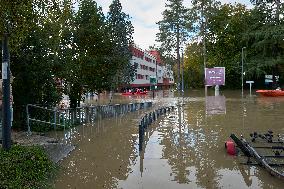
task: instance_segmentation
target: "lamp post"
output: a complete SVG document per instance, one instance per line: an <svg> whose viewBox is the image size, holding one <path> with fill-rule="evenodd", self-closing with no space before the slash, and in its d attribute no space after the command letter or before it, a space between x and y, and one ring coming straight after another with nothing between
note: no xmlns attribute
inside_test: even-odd
<svg viewBox="0 0 284 189"><path fill-rule="evenodd" d="M246 47L242 47L242 68L241 75L241 79L242 85L241 83L242 87L242 97L243 95L243 78L244 72L243 68L244 58L244 49L246 49Z"/></svg>
<svg viewBox="0 0 284 189"><path fill-rule="evenodd" d="M182 71L181 69L182 74L181 72L182 76L180 77L182 77L181 90L183 95L184 93L184 51L182 47L182 63L181 67Z"/></svg>

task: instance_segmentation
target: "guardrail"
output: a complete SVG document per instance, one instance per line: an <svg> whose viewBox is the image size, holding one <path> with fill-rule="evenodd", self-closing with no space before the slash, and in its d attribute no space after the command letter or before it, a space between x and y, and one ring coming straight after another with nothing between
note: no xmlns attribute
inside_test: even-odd
<svg viewBox="0 0 284 189"><path fill-rule="evenodd" d="M133 112L138 110L147 108L152 106L152 102L142 102L138 103L118 104L111 105L91 106L78 107L74 109L68 108L63 109L59 109L55 108L51 109L46 108L35 105L29 104L26 107L27 124L28 130L28 134L31 134L31 122L41 123L49 125L56 129L60 127L66 128L76 124L80 124L93 123L96 119L101 118L107 118L125 114L129 112Z"/></svg>
<svg viewBox="0 0 284 189"><path fill-rule="evenodd" d="M166 114L166 113L171 111L174 110L174 106L170 106L168 107L162 107L153 111L149 113L146 113L141 119L139 123L139 151L141 151L143 150L143 146L144 140L145 131L153 122L157 120L160 115Z"/></svg>

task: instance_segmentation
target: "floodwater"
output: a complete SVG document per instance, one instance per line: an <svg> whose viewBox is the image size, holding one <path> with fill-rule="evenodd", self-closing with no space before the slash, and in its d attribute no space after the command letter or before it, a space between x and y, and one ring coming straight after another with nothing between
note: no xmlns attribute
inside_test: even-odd
<svg viewBox="0 0 284 189"><path fill-rule="evenodd" d="M215 97L214 92L209 90L206 99L203 90L187 91L184 98L178 98L185 105L177 107L174 111L162 116L148 128L145 136L144 151L138 152L138 122L146 110L131 113L118 117L99 120L93 125L80 126L65 133L60 133L65 135L65 142L71 142L78 147L65 159L61 163L62 168L54 184L55 189L87 189L91 188L98 189L102 188L145 189L162 189L173 188L177 189L190 188L234 188L238 189L249 188L284 188L284 181L271 176L259 166L249 166L241 164L245 159L228 155L224 147L224 142L228 139L230 134L234 133L248 138L250 133L255 131L263 133L270 129L275 133L284 134L284 98L267 98L254 95L241 97L240 91L222 91L221 96ZM178 99L173 97L171 93L160 92L154 101L153 109L163 105L172 105L177 103Z"/></svg>

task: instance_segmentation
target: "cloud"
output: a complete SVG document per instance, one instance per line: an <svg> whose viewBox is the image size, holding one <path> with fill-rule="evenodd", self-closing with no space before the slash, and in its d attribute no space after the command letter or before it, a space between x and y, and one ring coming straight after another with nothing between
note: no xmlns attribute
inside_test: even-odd
<svg viewBox="0 0 284 189"><path fill-rule="evenodd" d="M165 7L166 0L121 0L122 7L124 12L130 15L132 23L134 27L134 39L135 43L143 49L147 49L151 45L155 44L156 33L158 32L158 26L155 24L162 19L162 12L164 11ZM105 14L108 12L109 6L113 0L96 0L97 4L102 7ZM238 2L248 5L250 5L249 0L239 0ZM236 1L230 0L221 0L222 3L235 3ZM189 6L191 1L189 0L184 0L185 6Z"/></svg>

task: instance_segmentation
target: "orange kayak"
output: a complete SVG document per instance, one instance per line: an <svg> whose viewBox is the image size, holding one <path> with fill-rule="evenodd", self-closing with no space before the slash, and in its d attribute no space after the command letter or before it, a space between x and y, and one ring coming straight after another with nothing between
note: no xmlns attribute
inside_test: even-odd
<svg viewBox="0 0 284 189"><path fill-rule="evenodd" d="M276 97L280 96L284 96L284 91L280 90L257 90L256 92L261 95L263 96Z"/></svg>

